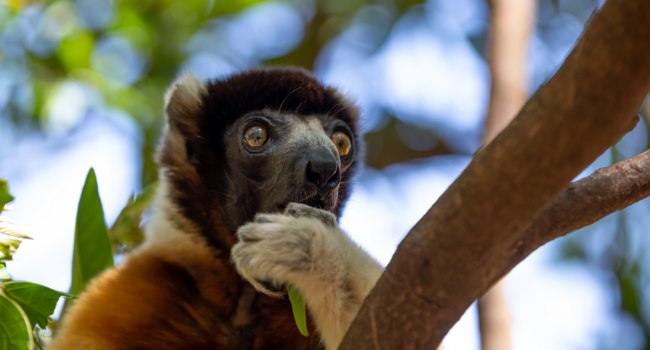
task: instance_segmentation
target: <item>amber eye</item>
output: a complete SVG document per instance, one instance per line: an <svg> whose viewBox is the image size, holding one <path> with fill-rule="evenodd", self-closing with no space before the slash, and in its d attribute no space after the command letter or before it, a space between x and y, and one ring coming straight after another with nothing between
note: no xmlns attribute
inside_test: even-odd
<svg viewBox="0 0 650 350"><path fill-rule="evenodd" d="M348 156L351 152L352 145L350 137L346 134L342 132L338 131L332 134L331 139L336 147L339 154L341 158Z"/></svg>
<svg viewBox="0 0 650 350"><path fill-rule="evenodd" d="M248 146L255 149L263 146L267 142L268 138L268 134L266 129L263 125L256 124L246 129L243 136L245 141Z"/></svg>

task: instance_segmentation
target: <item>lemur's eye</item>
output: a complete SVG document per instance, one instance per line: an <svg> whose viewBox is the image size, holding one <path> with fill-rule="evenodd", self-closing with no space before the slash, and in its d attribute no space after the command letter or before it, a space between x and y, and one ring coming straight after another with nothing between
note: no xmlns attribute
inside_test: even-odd
<svg viewBox="0 0 650 350"><path fill-rule="evenodd" d="M248 146L254 149L261 147L267 142L268 136L267 129L263 126L259 124L256 124L251 126L246 129L243 135L245 141Z"/></svg>
<svg viewBox="0 0 650 350"><path fill-rule="evenodd" d="M339 154L341 158L348 156L351 152L352 145L350 137L346 133L339 131L332 133L331 139L336 147Z"/></svg>

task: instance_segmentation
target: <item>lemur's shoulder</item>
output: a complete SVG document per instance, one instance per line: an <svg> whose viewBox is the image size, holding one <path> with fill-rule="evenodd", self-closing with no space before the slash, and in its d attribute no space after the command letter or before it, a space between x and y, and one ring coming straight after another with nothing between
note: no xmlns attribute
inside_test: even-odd
<svg viewBox="0 0 650 350"><path fill-rule="evenodd" d="M217 259L205 245L189 240L176 242L174 246L159 245L139 250L129 255L121 265L104 273L88 285L83 298L76 301L64 322L67 328L77 331L57 339L55 349L82 349L84 344L92 342L94 349L161 348L190 349L226 346L228 330L213 329L215 326L228 324L218 320L232 313L235 306L232 301L238 295L239 278L227 264L227 260ZM100 341L106 341L102 347L95 345Z"/></svg>

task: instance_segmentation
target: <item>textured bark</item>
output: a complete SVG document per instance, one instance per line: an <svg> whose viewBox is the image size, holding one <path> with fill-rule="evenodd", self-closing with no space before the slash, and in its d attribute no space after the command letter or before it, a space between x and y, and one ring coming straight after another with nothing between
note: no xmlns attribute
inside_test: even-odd
<svg viewBox="0 0 650 350"><path fill-rule="evenodd" d="M491 0L490 30L488 40L488 64L491 76L490 96L484 131L483 144L488 143L509 124L524 103L527 95L528 75L527 63L529 43L536 5L536 0ZM512 348L512 322L505 291L503 279L497 283L484 295L477 301L481 346L482 350L508 350Z"/></svg>
<svg viewBox="0 0 650 350"><path fill-rule="evenodd" d="M597 171L593 174L570 185L548 204L531 223L522 236L522 240L516 243L511 254L527 256L540 246L556 238L593 223L605 216L628 206L650 196L650 149L638 155Z"/></svg>
<svg viewBox="0 0 650 350"><path fill-rule="evenodd" d="M342 349L372 348L397 349L429 349L437 345L470 304L526 255L526 250L515 248L530 241L530 251L537 248L526 230L540 211L583 169L634 125L636 120L633 116L650 86L650 61L645 56L650 50L650 27L644 23L650 12L650 2L645 0L609 0L591 20L576 47L556 74L526 104L515 120L493 141L480 151L460 176L416 225L402 242L385 272L367 299L341 345Z"/></svg>

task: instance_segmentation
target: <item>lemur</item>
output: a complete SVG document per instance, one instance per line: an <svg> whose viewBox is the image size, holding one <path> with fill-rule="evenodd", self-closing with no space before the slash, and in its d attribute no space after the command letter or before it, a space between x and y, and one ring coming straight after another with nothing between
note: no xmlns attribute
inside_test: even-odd
<svg viewBox="0 0 650 350"><path fill-rule="evenodd" d="M190 74L182 75L169 89L165 97L165 124L157 154L160 181L150 219L145 228L145 241L118 266L103 273L93 280L65 316L50 349L336 349L363 301L382 273L382 267L337 227L337 219L348 196L350 180L359 161L358 111L333 88L322 85L307 71L294 68L276 68L249 71L202 83ZM304 338L296 329L290 304L282 292L288 284L294 286L305 300L312 332Z"/></svg>

